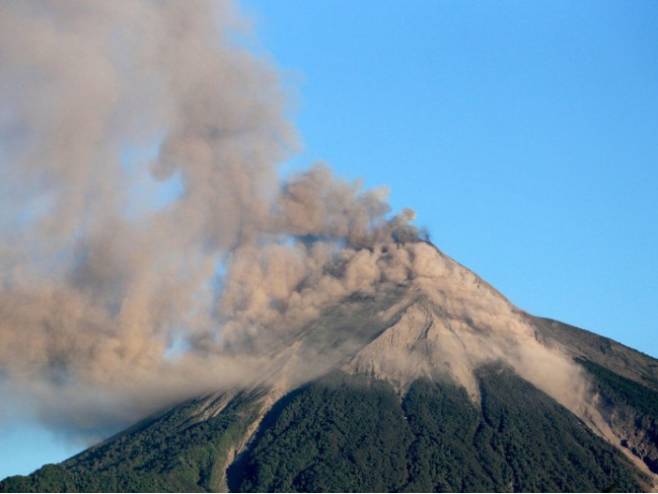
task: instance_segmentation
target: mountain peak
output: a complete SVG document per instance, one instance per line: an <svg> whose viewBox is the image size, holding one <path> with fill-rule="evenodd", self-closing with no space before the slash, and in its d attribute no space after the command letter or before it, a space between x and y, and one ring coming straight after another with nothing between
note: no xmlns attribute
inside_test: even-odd
<svg viewBox="0 0 658 494"><path fill-rule="evenodd" d="M425 241L413 241L362 249L336 268L350 288L338 303L328 303L276 338L262 359L255 379L173 406L59 465L47 466L28 477L13 477L0 483L0 490L98 490L99 486L119 491L142 490L345 490L349 488L365 490L655 490L658 467L658 361L596 335L549 320L535 318L518 309L487 283Z"/></svg>

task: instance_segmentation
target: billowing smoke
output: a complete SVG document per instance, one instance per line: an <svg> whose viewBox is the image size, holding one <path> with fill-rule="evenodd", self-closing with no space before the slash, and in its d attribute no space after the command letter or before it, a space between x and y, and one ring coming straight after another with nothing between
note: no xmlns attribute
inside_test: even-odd
<svg viewBox="0 0 658 494"><path fill-rule="evenodd" d="M71 420L81 428L126 420L175 399L244 380L259 373L267 354L261 333L307 317L350 290L352 281L322 274L328 264L404 227L407 213L391 221L384 191L361 192L358 185L336 181L326 167L318 166L280 185L275 167L296 148L295 133L285 117L286 100L276 71L240 46L240 37L248 36L248 26L229 3L195 1L86 2L86 1L3 2L0 8L0 152L1 188L0 369L12 396L34 400L50 420ZM150 162L130 162L130 149L157 148ZM130 207L156 200L164 194L167 201L154 208Z"/></svg>
<svg viewBox="0 0 658 494"><path fill-rule="evenodd" d="M230 3L197 1L88 2L81 0L27 2L6 0L0 6L0 382L9 396L36 409L44 420L79 431L118 426L169 403L219 388L266 380L289 337L339 302L357 294L389 293L402 286L417 288L442 264L430 256L411 225L412 211L391 215L384 190L362 191L359 185L336 180L322 164L280 182L276 167L297 148L295 133L286 117L286 99L278 74L243 46L249 28ZM523 340L534 346L526 329L507 328L487 358L505 358L540 385L544 366L551 366L563 384L572 367L539 351L541 368L533 368L532 351L523 351ZM436 291L437 304L447 307L454 333L465 306L478 303L477 297L462 297L456 292ZM464 339L443 338L447 346L436 355L476 355L451 346ZM300 357L297 369L305 377L313 376L313 359ZM492 332L505 321L478 321ZM481 336L470 338L473 345L486 346L489 340ZM515 341L507 352L502 349L506 340ZM487 308L499 309L490 297Z"/></svg>

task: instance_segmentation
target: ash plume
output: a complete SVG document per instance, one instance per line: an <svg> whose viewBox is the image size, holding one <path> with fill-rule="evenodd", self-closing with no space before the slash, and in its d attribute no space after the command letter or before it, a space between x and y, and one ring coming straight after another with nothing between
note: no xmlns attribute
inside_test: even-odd
<svg viewBox="0 0 658 494"><path fill-rule="evenodd" d="M82 1L4 2L0 9L0 33L2 220L0 307L0 362L6 386L48 405L48 414L75 415L84 427L90 416L106 416L110 410L131 415L173 399L238 381L258 372L259 355L234 356L224 350L224 333L244 323L236 332L252 334L293 302L299 284L311 285L314 274L349 244L365 244L389 223L385 218L389 208L381 191L361 192L357 185L336 181L326 167L316 167L280 186L275 168L296 146L295 132L285 117L285 99L277 73L266 63L238 46L233 38L246 26L231 4L212 2L141 2L92 4ZM121 162L125 147L145 145L157 139L158 155L143 166L155 182L179 178L183 191L168 205L137 217L124 210L135 174ZM179 354L168 359L167 350L178 343ZM344 289L336 285L326 298Z"/></svg>
<svg viewBox="0 0 658 494"><path fill-rule="evenodd" d="M280 183L276 166L297 149L297 135L286 117L286 96L276 69L241 46L237 38L249 35L248 24L230 3L203 1L149 1L92 3L77 0L28 2L6 0L0 6L0 381L6 393L36 410L44 421L83 432L122 425L162 406L212 390L266 379L276 353L294 332L351 294L374 294L397 286L419 287L438 266L410 222L414 215L409 209L392 216L384 190L363 191L359 184L337 180L325 165L317 165ZM576 370L552 350L537 350L542 358L532 359L535 345L524 327L518 339L511 328L488 355L478 351L490 342L486 336L473 337L464 375L486 358L505 358L541 387L545 378L532 361L552 367L551 382L580 383ZM173 181L181 188L157 208L134 211L127 207L135 194L146 203ZM156 147L155 157L144 163L126 163L126 149ZM438 302L451 305L451 317L467 316L471 295ZM297 374L312 376L313 363L302 357ZM497 311L498 301L492 299L487 310ZM488 323L493 332L505 322ZM509 340L518 351L502 349ZM520 351L526 338L531 350Z"/></svg>

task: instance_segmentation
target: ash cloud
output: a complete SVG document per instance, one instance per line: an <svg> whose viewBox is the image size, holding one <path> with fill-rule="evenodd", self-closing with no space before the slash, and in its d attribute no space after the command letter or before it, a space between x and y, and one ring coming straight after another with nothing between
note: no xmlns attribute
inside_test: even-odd
<svg viewBox="0 0 658 494"><path fill-rule="evenodd" d="M130 420L163 404L258 376L267 360L263 331L275 335L286 324L303 319L359 285L359 271L348 267L345 278L325 274L328 264L350 257L405 219L391 221L384 191L362 191L358 185L335 180L328 168L320 165L279 185L276 166L297 148L296 133L286 118L286 98L276 70L235 43L236 35L248 36L248 25L231 3L196 1L85 2L55 0L39 2L6 1L0 7L0 151L1 193L0 363L4 384L14 396L31 402L50 421L68 420L83 430ZM126 169L122 156L127 146L147 146L155 140L160 144L156 158L145 166L154 182L178 177L183 193L163 207L136 217L125 212L133 180L145 174Z"/></svg>
<svg viewBox="0 0 658 494"><path fill-rule="evenodd" d="M203 1L148 1L91 3L77 0L28 2L6 0L0 7L0 384L9 395L35 409L45 422L84 434L119 427L165 405L220 388L263 382L275 374L291 337L332 306L354 294L375 296L403 286L416 289L446 266L423 248L409 209L392 216L384 190L363 191L359 184L337 180L326 166L318 165L280 184L276 168L298 145L294 130L286 118L286 97L275 69L236 43L236 35L248 35L248 24L230 3ZM126 210L135 181L147 174L157 183L180 179L182 192L162 207L136 215ZM534 382L543 383L544 362L555 374L554 358L534 359L531 349L511 358L502 349L490 358L508 358ZM285 376L293 384L341 360L335 351L316 369L312 362L324 349L312 348ZM454 331L466 305L479 303L477 297L452 299L445 294L462 296L456 285L447 291L432 285L427 288L454 318ZM149 146L158 142L158 155L139 170L127 169L123 155L127 147ZM512 353L524 342L510 329L495 342L513 340ZM467 356L486 348L490 340L478 334ZM573 369L566 364L559 368L561 384ZM492 331L506 322L481 321ZM457 366L461 349L453 354Z"/></svg>

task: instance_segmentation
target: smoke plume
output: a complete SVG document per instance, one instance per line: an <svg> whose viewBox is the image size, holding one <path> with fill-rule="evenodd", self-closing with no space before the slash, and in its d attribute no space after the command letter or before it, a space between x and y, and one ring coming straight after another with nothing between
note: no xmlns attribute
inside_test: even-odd
<svg viewBox="0 0 658 494"><path fill-rule="evenodd" d="M277 331L283 320L302 319L351 289L352 280L321 276L326 264L391 232L389 210L383 191L362 192L357 185L335 180L327 168L318 166L279 185L276 166L296 148L295 134L286 118L286 100L276 71L239 45L239 36L248 36L247 25L230 4L215 2L165 2L7 1L0 6L0 138L1 194L0 364L5 386L10 386L12 395L34 400L50 420L70 419L83 428L114 420L120 422L173 399L241 381L258 373L265 350L244 349L245 341L262 348L255 335L264 330ZM126 209L147 182L156 196L159 184L179 183L181 189L159 208L143 211ZM126 164L126 149L157 146L157 154L150 162ZM240 340L240 352L226 350Z"/></svg>
<svg viewBox="0 0 658 494"><path fill-rule="evenodd" d="M287 337L332 306L354 294L374 294L427 279L437 265L430 263L411 221L412 211L391 215L384 190L362 191L359 185L335 179L327 167L319 164L280 183L276 166L297 149L297 138L287 118L286 98L277 71L241 44L250 27L229 2L183 1L88 2L81 0L28 2L5 0L0 5L0 382L10 396L33 407L45 421L84 432L119 426L163 405L210 390L266 379ZM493 349L491 358L504 358L532 368L529 351L517 357ZM473 345L485 345L483 338L473 338ZM452 308L454 319L465 315Z"/></svg>

